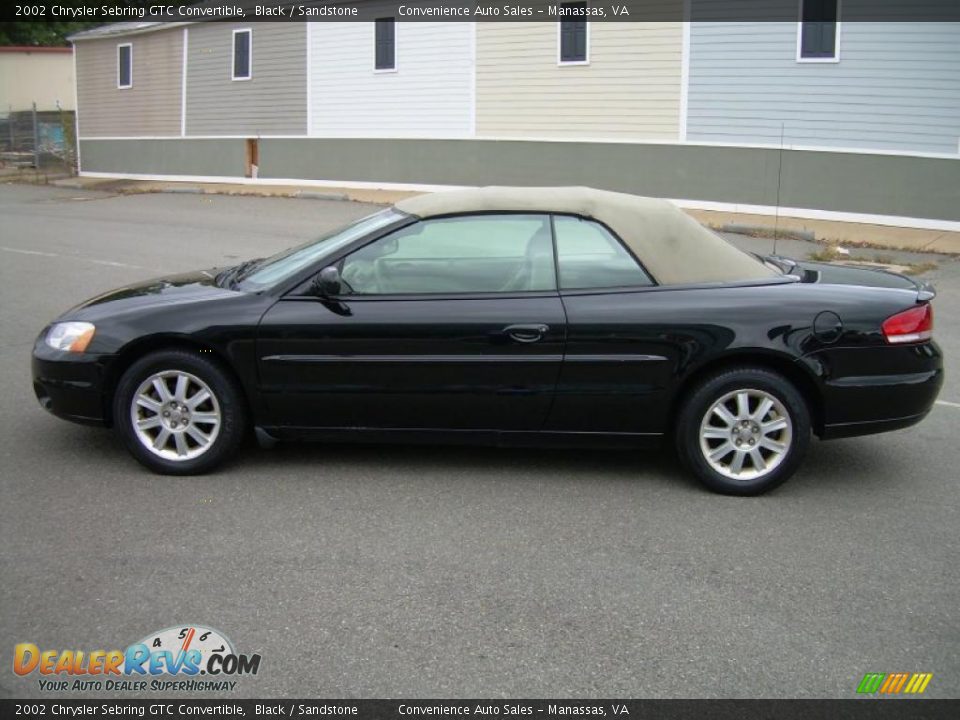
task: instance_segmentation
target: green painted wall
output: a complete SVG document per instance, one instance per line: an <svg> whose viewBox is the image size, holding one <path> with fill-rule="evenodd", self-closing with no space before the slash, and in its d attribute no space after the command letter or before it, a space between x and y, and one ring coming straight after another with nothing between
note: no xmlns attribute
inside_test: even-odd
<svg viewBox="0 0 960 720"><path fill-rule="evenodd" d="M778 170L783 159L779 205L786 207L960 221L960 160L898 156L747 148L613 143L460 140L417 140L296 138L259 140L260 178L452 185L582 185L660 197L772 206L777 205ZM168 140L88 140L81 142L82 171L171 175L243 176L245 152L244 140L172 139Z"/></svg>
<svg viewBox="0 0 960 720"><path fill-rule="evenodd" d="M126 174L194 175L243 177L245 170L245 141L241 139L215 139L187 140L174 138L170 139L104 140L81 140L80 145L81 171Z"/></svg>

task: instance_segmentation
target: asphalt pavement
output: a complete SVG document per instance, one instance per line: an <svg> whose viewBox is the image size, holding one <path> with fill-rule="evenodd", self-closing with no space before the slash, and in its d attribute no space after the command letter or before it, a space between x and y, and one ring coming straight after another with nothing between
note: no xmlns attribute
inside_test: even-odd
<svg viewBox="0 0 960 720"><path fill-rule="evenodd" d="M918 427L886 435L812 445L804 466L790 482L762 498L740 499L711 495L683 473L671 454L569 450L323 445L288 445L269 452L251 446L225 470L200 478L152 476L133 461L110 431L71 425L45 413L32 395L29 360L33 338L52 317L88 296L144 278L266 255L370 211L360 203L174 194L119 196L66 189L6 185L0 196L0 696L84 697L84 693L43 693L35 674L21 679L11 671L14 643L31 642L43 649L121 649L158 629L198 623L221 630L240 652L262 655L261 671L218 697L851 697L865 672L932 672L927 697L960 696L960 380L960 261L944 261L928 276L938 287L936 336L947 354L947 380L939 404Z"/></svg>

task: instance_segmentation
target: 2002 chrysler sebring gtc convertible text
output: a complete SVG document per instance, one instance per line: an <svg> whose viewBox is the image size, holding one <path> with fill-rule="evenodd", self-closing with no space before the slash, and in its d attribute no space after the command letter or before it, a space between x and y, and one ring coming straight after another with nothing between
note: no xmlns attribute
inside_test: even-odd
<svg viewBox="0 0 960 720"><path fill-rule="evenodd" d="M712 490L743 495L761 493L790 477L802 459L812 432L826 439L901 429L923 419L942 385L942 353L931 339L933 290L904 276L863 269L757 257L741 252L667 202L580 188L487 188L416 196L306 245L240 266L160 279L110 292L72 309L42 331L33 352L35 394L47 410L73 421L115 426L138 461L161 474L203 473L233 455L251 426L263 444L286 439L343 439L619 443L638 446L672 435L684 463Z"/></svg>

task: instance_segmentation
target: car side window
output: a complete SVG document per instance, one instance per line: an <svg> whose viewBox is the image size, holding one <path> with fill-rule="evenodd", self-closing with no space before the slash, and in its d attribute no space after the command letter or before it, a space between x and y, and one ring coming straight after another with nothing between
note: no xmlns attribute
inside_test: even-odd
<svg viewBox="0 0 960 720"><path fill-rule="evenodd" d="M654 284L650 277L617 239L602 224L589 220L568 216L554 216L554 222L561 289L583 289L636 286L649 286Z"/></svg>
<svg viewBox="0 0 960 720"><path fill-rule="evenodd" d="M345 291L350 294L365 295L547 291L556 289L556 278L549 216L529 214L484 214L425 220L398 230L347 256L341 263L340 272Z"/></svg>

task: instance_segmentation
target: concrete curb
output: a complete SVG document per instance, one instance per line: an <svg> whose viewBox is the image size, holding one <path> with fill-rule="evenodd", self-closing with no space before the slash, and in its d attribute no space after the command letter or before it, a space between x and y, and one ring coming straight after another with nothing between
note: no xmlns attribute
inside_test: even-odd
<svg viewBox="0 0 960 720"><path fill-rule="evenodd" d="M313 191L298 191L288 196L289 197L299 199L309 199L335 201L350 201L351 198L347 195L343 193L317 192Z"/></svg>
<svg viewBox="0 0 960 720"><path fill-rule="evenodd" d="M757 225L737 223L730 223L724 225L719 229L723 232L727 232L739 234L754 235L765 237L772 237L785 238L812 242L816 242L816 233L811 230L804 230L788 228L779 228L767 225Z"/></svg>

